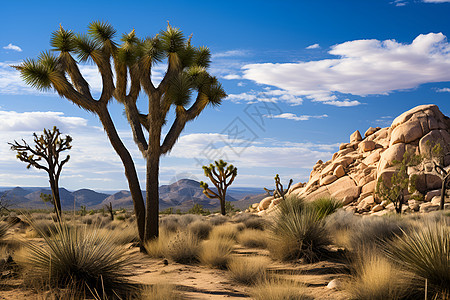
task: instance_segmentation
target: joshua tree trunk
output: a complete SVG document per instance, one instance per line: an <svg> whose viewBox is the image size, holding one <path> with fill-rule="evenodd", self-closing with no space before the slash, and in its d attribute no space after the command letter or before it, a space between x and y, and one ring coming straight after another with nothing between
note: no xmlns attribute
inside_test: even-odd
<svg viewBox="0 0 450 300"><path fill-rule="evenodd" d="M50 176L50 180L49 181L51 189L53 201L54 208L57 218L58 221L60 221L61 217L61 206L60 202L59 189L58 184L56 179Z"/></svg>
<svg viewBox="0 0 450 300"><path fill-rule="evenodd" d="M105 105L98 110L98 115L103 126L114 149L119 156L123 164L131 196L133 200L134 208L138 230L138 233L141 241L144 241L145 231L145 207L135 166L131 156L118 135L109 113Z"/></svg>
<svg viewBox="0 0 450 300"><path fill-rule="evenodd" d="M441 193L440 206L440 210L444 210L445 199L446 189L449 177L449 174L448 174L443 178L442 182Z"/></svg>

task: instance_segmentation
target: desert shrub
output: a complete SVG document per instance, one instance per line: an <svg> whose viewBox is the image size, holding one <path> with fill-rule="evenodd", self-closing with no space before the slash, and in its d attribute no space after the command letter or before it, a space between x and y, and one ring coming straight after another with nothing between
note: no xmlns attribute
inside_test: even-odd
<svg viewBox="0 0 450 300"><path fill-rule="evenodd" d="M371 300L398 299L409 299L412 295L410 291L412 279L410 274L406 273L396 266L386 258L382 256L373 248L365 248L359 256L353 261L352 265L353 273L343 287L350 293L352 299Z"/></svg>
<svg viewBox="0 0 450 300"><path fill-rule="evenodd" d="M391 240L384 244L388 247L385 250L387 255L404 268L421 277L428 280L432 290L436 293L450 296L450 229L449 224L444 223L424 222L421 226L408 232L403 232L403 235L397 235Z"/></svg>
<svg viewBox="0 0 450 300"><path fill-rule="evenodd" d="M305 211L305 207L306 207L304 199L296 196L294 195L288 195L285 200L280 202L277 207L278 209L278 215L298 214L296 215L298 215Z"/></svg>
<svg viewBox="0 0 450 300"><path fill-rule="evenodd" d="M266 273L267 267L270 263L270 261L267 257L259 256L249 256L247 257L234 257L229 261L228 266L231 276L234 280L240 283L248 285L254 284L262 280L266 277Z"/></svg>
<svg viewBox="0 0 450 300"><path fill-rule="evenodd" d="M267 228L268 226L268 224L266 220L260 217L253 217L255 218L251 218L243 222L246 227L247 228L252 229L263 230Z"/></svg>
<svg viewBox="0 0 450 300"><path fill-rule="evenodd" d="M252 248L266 248L268 244L268 237L266 232L260 230L254 229L244 229L244 230L237 234L237 240L242 246Z"/></svg>
<svg viewBox="0 0 450 300"><path fill-rule="evenodd" d="M179 218L179 222L183 227L183 228L196 221L201 220L202 220L202 216L193 214L187 214L177 217Z"/></svg>
<svg viewBox="0 0 450 300"><path fill-rule="evenodd" d="M40 219L42 220L31 221L33 230L40 236L43 237L48 237L53 233L58 232L57 229L58 223L51 220L50 220ZM70 227L71 226L66 224L66 226Z"/></svg>
<svg viewBox="0 0 450 300"><path fill-rule="evenodd" d="M31 216L33 220L50 220L50 214L48 213L33 213Z"/></svg>
<svg viewBox="0 0 450 300"><path fill-rule="evenodd" d="M165 257L166 249L166 248L174 233L167 231L164 230L160 228L160 230L158 238L153 240L147 241L144 246L149 256L155 258L161 258Z"/></svg>
<svg viewBox="0 0 450 300"><path fill-rule="evenodd" d="M199 259L201 263L209 266L215 268L225 268L231 256L234 244L234 240L223 238L217 238L213 239L207 240L201 244L201 248L199 254Z"/></svg>
<svg viewBox="0 0 450 300"><path fill-rule="evenodd" d="M271 240L269 244L269 249L273 256L282 260L294 260L302 258L308 261L313 261L319 258L322 254L326 252L326 246L330 244L330 239L326 229L324 220L322 220L315 210L305 209L300 208L295 204L297 200L293 200L294 203L282 205L284 207L279 210L276 219L271 228ZM281 203L288 203L289 198Z"/></svg>
<svg viewBox="0 0 450 300"><path fill-rule="evenodd" d="M254 300L312 300L313 298L305 294L304 290L305 286L297 282L285 280L274 278L269 278L259 282L251 288L250 294Z"/></svg>
<svg viewBox="0 0 450 300"><path fill-rule="evenodd" d="M228 217L221 215L215 215L209 219L210 223L214 226L222 225L222 224L226 223L229 219Z"/></svg>
<svg viewBox="0 0 450 300"><path fill-rule="evenodd" d="M137 228L133 226L128 226L126 227L116 228L115 230L111 230L104 228L99 229L99 233L101 234L105 234L114 236L114 238L113 242L117 244L123 245L139 241L139 237L138 235Z"/></svg>
<svg viewBox="0 0 450 300"><path fill-rule="evenodd" d="M114 218L119 221L123 221L126 220L126 216L123 214L119 214L121 215L118 215Z"/></svg>
<svg viewBox="0 0 450 300"><path fill-rule="evenodd" d="M165 256L171 259L176 262L181 263L190 263L198 261L198 257L200 249L200 242L197 236L192 233L188 231L178 231L171 239L168 243L166 249L164 250Z"/></svg>
<svg viewBox="0 0 450 300"><path fill-rule="evenodd" d="M379 246L382 242L391 238L395 235L401 235L403 231L407 229L406 223L405 223L400 219L393 217L394 218L382 217L363 217L349 232L351 239L349 240L350 244L346 247L358 252L359 248Z"/></svg>
<svg viewBox="0 0 450 300"><path fill-rule="evenodd" d="M204 210L203 205L197 203L195 204L194 204L192 208L190 208L187 212L188 214L205 215L209 215L210 213L211 212L207 209L205 209Z"/></svg>
<svg viewBox="0 0 450 300"><path fill-rule="evenodd" d="M224 224L214 227L210 233L210 238L215 239L222 238L235 240L237 236L238 232L242 230L244 226L241 224L235 224L227 223L229 224Z"/></svg>
<svg viewBox="0 0 450 300"><path fill-rule="evenodd" d="M169 215L162 218L161 217L160 223L160 227L167 231L174 232L176 232L179 228L180 227L179 216L171 215Z"/></svg>
<svg viewBox="0 0 450 300"><path fill-rule="evenodd" d="M322 197L313 201L308 204L312 209L316 210L318 215L320 218L324 218L329 215L330 215L335 212L340 208L343 206L341 201L339 201L333 198L326 197Z"/></svg>
<svg viewBox="0 0 450 300"><path fill-rule="evenodd" d="M325 219L327 228L332 232L333 231L345 230L349 229L354 228L358 225L356 225L361 219L361 217L355 215L353 212L349 211L341 210L337 210L336 212L332 214L327 216Z"/></svg>
<svg viewBox="0 0 450 300"><path fill-rule="evenodd" d="M243 212L234 215L231 220L234 222L239 223L243 223L249 219L258 218L258 216L253 214Z"/></svg>
<svg viewBox="0 0 450 300"><path fill-rule="evenodd" d="M141 295L138 299L145 300L180 300L183 298L176 291L175 286L171 284L154 284L156 285L147 286L142 290Z"/></svg>
<svg viewBox="0 0 450 300"><path fill-rule="evenodd" d="M204 239L208 238L209 234L212 229L212 227L209 222L204 221L200 220L197 220L187 226L188 230L198 237L200 239Z"/></svg>
<svg viewBox="0 0 450 300"><path fill-rule="evenodd" d="M127 277L132 275L130 267L135 260L126 253L127 250L115 243L113 234L101 234L97 228L87 227L69 227L64 221L62 223L55 223L50 235L40 232L44 240L44 247L33 243L25 243L26 255L20 259L24 267L30 269L27 278L31 283L36 282L44 283L50 287L76 286L80 293L91 291L96 291L101 294L104 290L107 295L122 295L130 292L132 288ZM40 231L36 226L35 230Z"/></svg>

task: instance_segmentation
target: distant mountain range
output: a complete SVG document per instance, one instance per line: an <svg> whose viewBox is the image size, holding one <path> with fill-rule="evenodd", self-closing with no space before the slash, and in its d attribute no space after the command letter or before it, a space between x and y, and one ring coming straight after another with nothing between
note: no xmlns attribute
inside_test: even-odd
<svg viewBox="0 0 450 300"><path fill-rule="evenodd" d="M182 179L172 184L160 186L160 211L171 207L175 210L187 211L196 203L203 205L204 208L212 211L220 209L219 199L210 199L205 196L199 182L188 179ZM88 189L82 189L71 192L64 188L60 188L60 193L61 203L63 210L80 209L81 204L89 209L97 209L102 207L107 204L112 203L113 208L132 208L133 205L130 192L124 190L111 194L101 193ZM30 209L51 208L51 205L42 201L40 197L40 193L51 194L50 188L32 187L25 187L5 188L0 188L0 195L4 195L4 199L14 208ZM256 188L230 188L227 192L227 201L233 202L233 204L236 208L245 209L251 204L259 201L267 195L265 193L261 193L262 189ZM143 190L142 194L145 200L145 193Z"/></svg>

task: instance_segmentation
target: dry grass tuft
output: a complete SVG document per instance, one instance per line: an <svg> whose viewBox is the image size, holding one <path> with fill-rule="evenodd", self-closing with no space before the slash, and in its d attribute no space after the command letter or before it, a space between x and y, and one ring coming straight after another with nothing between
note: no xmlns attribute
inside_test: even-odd
<svg viewBox="0 0 450 300"><path fill-rule="evenodd" d="M188 225L188 231L192 232L195 235L200 239L204 239L208 238L209 234L212 229L212 227L209 222L204 221L200 220L198 220Z"/></svg>
<svg viewBox="0 0 450 300"><path fill-rule="evenodd" d="M450 295L450 226L445 222L424 222L421 226L409 232L404 232L402 236L396 236L393 240L386 243L387 247L386 254L401 266L420 277L428 279L428 281L435 294L440 295Z"/></svg>
<svg viewBox="0 0 450 300"><path fill-rule="evenodd" d="M164 258L166 253L166 248L174 234L174 233L166 231L163 229L161 229L158 238L154 240L148 241L144 246L149 256L155 258Z"/></svg>
<svg viewBox="0 0 450 300"><path fill-rule="evenodd" d="M157 284L150 286L146 286L143 290L139 299L144 300L179 300L183 299L180 294L176 293L175 285L169 284Z"/></svg>
<svg viewBox="0 0 450 300"><path fill-rule="evenodd" d="M411 275L401 270L387 259L376 252L375 248L370 249L361 249L360 257L353 262L354 273L345 285L345 289L350 293L353 299L383 300L386 299L409 299L412 280Z"/></svg>
<svg viewBox="0 0 450 300"><path fill-rule="evenodd" d="M219 225L213 228L210 234L210 238L213 239L218 239L222 238L227 239L231 239L235 240L239 231L243 230L243 225L241 224L234 224L229 223L225 224Z"/></svg>
<svg viewBox="0 0 450 300"><path fill-rule="evenodd" d="M226 268L228 262L231 257L232 249L233 251L234 241L230 239L220 238L218 239L212 239L205 241L201 244L201 249L199 253L199 259L201 263L209 266L213 268L218 268L222 269Z"/></svg>
<svg viewBox="0 0 450 300"><path fill-rule="evenodd" d="M186 264L191 263L198 261L198 257L200 250L200 241L197 236L192 233L188 231L178 231L169 241L165 250L164 250L166 258L169 258L178 263L182 263Z"/></svg>
<svg viewBox="0 0 450 300"><path fill-rule="evenodd" d="M251 288L250 294L254 300L312 300L313 298L305 294L304 290L305 286L297 282L296 282L274 278L270 278L257 283L257 284Z"/></svg>
<svg viewBox="0 0 450 300"><path fill-rule="evenodd" d="M243 284L250 285L254 284L266 278L266 272L267 268L270 263L270 259L266 257L262 256L249 256L247 257L234 257L230 260L228 264L228 268L233 279L238 282Z"/></svg>
<svg viewBox="0 0 450 300"><path fill-rule="evenodd" d="M57 288L64 287L68 285L76 288L81 295L90 291L105 292L105 296L130 292L132 287L126 278L132 275L130 268L134 261L125 248L118 245L114 241L114 236L110 234L104 234L97 228L89 227L71 227L64 222L54 224L54 229L50 229L50 235L40 232L38 228L33 228L43 236L44 246L33 243L25 243L25 253L16 260L28 270L27 280L29 284L43 287Z"/></svg>
<svg viewBox="0 0 450 300"><path fill-rule="evenodd" d="M267 233L263 231L255 229L245 229L241 232L237 234L237 240L242 246L250 248L266 248L269 242L269 238Z"/></svg>

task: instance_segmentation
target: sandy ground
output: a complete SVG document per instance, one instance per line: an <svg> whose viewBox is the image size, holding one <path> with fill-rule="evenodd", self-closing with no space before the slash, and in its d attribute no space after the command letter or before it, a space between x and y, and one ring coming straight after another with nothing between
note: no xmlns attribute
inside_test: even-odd
<svg viewBox="0 0 450 300"><path fill-rule="evenodd" d="M222 299L226 298L239 299L250 299L248 286L238 284L231 279L227 270L212 269L198 264L187 265L170 262L165 266L163 259L153 259L140 253L135 248L130 251L139 258L134 265L135 274L130 279L136 283L149 284L165 283L174 284L181 295L183 299ZM269 266L269 272L274 273L281 277L295 280L306 285L305 292L317 299L328 299L339 300L348 298L343 291L330 290L326 286L332 279L345 277L346 267L342 263L326 260L311 264L295 264L272 261ZM38 295L32 291L23 289L21 279L3 279L0 288L0 299L22 300L27 299L50 299L42 294ZM265 250L236 247L233 255L243 256L248 255L258 255L269 256L269 252Z"/></svg>

